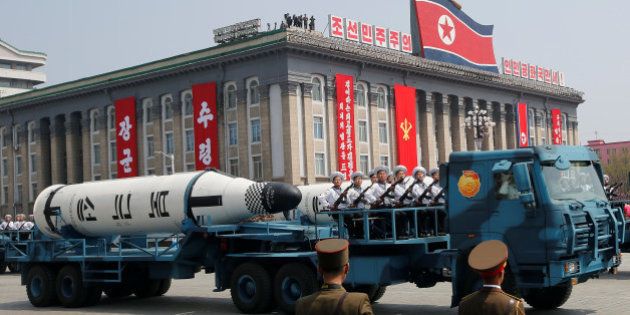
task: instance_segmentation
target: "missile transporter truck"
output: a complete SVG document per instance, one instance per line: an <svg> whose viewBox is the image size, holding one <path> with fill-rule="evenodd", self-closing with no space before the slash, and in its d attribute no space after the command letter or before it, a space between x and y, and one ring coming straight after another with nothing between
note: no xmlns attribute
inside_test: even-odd
<svg viewBox="0 0 630 315"><path fill-rule="evenodd" d="M172 279L189 279L197 272L214 273L216 290L230 290L234 305L244 313L260 313L276 308L291 313L299 297L315 292L319 286L314 245L320 239L338 237L350 239L351 268L345 284L348 290L366 292L374 302L384 295L387 286L410 282L427 289L439 282L452 282L452 307L464 296L480 287L480 279L467 267L467 255L474 246L484 240L497 239L504 241L510 250L504 289L524 297L529 304L540 309L557 308L569 298L572 286L617 267L620 262L619 243L623 241L623 216L606 202L601 182L601 170L594 152L582 147L546 146L505 151L452 153L449 164L442 165L440 183L446 190L444 206L321 211L316 196L329 185L295 186L276 183L256 183L210 171L49 187L39 195L35 204L36 229L30 237L6 242L6 261L20 263L22 279L30 303L39 307L60 304L66 307L79 307L97 304L103 293L112 299L133 295L142 298L164 295L168 290ZM404 235L400 234L400 216L407 217Z"/></svg>

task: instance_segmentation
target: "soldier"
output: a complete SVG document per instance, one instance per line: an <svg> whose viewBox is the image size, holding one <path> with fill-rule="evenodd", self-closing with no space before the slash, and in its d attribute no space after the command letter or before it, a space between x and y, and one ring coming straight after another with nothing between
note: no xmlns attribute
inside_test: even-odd
<svg viewBox="0 0 630 315"><path fill-rule="evenodd" d="M434 168L429 171L429 175L433 182L430 195L431 197L430 206L443 205L445 202L443 188L441 187L439 182L440 178L439 168ZM445 235L445 227L446 213L442 210L437 210L438 218L438 225L437 229L438 235ZM431 220L435 219L434 218L433 213L431 216Z"/></svg>
<svg viewBox="0 0 630 315"><path fill-rule="evenodd" d="M315 20L314 16L311 16L309 25L309 29L310 31L314 31L315 29Z"/></svg>
<svg viewBox="0 0 630 315"><path fill-rule="evenodd" d="M432 182L426 175L426 169L421 166L417 166L412 172L413 177L417 183L413 188L411 194L413 198L415 204L419 206L427 206L428 204L426 197L430 191L426 191L430 186ZM423 211L418 212L418 227L420 236L426 236L430 234L431 217L432 217L429 211Z"/></svg>
<svg viewBox="0 0 630 315"><path fill-rule="evenodd" d="M399 202L403 195L407 190L408 186L411 185L411 181L406 178L407 168L403 165L398 165L393 169L395 189L394 190L394 205L398 206ZM397 235L403 237L409 237L409 224L411 215L406 212L397 212L396 217Z"/></svg>
<svg viewBox="0 0 630 315"><path fill-rule="evenodd" d="M318 242L315 247L318 258L318 271L322 276L324 283L319 292L300 298L296 304L296 314L299 315L333 314L337 315L348 314L358 314L365 315L373 313L368 296L363 293L348 293L342 285L349 271L349 244L347 240L341 239L327 239Z"/></svg>
<svg viewBox="0 0 630 315"><path fill-rule="evenodd" d="M375 184L377 182L377 178L375 169L371 170L370 171L368 174L369 177L372 184Z"/></svg>
<svg viewBox="0 0 630 315"><path fill-rule="evenodd" d="M23 220L25 219L25 215L23 214L17 214L16 216L16 220L14 223L14 228L19 231L24 230L24 226L27 221Z"/></svg>
<svg viewBox="0 0 630 315"><path fill-rule="evenodd" d="M482 289L463 298L459 305L459 314L486 314L490 315L497 314L512 314L516 315L525 314L524 307L524 302L520 299L504 292L500 286L503 281L508 257L508 248L504 243L498 240L488 240L477 245L471 252L468 258L468 263L471 268L479 273L484 283Z"/></svg>
<svg viewBox="0 0 630 315"><path fill-rule="evenodd" d="M393 195L390 191L390 185L387 181L388 172L389 172L388 168L384 166L379 166L374 169L375 174L376 172L377 181L366 194L366 201L370 204L370 208L382 208L383 206L388 207L392 205L393 199ZM371 234L379 238L385 238L387 235L387 228L391 223L391 217L385 213L378 213L371 216L378 218L376 223L375 221L371 227L375 230Z"/></svg>
<svg viewBox="0 0 630 315"><path fill-rule="evenodd" d="M351 174L352 183L347 195L348 208L352 208L365 209L367 205L365 203L365 196L367 191L370 187L364 189L362 188L363 172L358 171ZM363 222L351 219L361 218L362 214L357 213L351 216L345 217L350 220L346 221L346 225L350 231L350 235L357 237L362 237L363 233Z"/></svg>
<svg viewBox="0 0 630 315"><path fill-rule="evenodd" d="M13 220L12 215L8 214L6 216L5 214L4 223L3 221L0 225L0 231L8 231L15 230L14 224Z"/></svg>
<svg viewBox="0 0 630 315"><path fill-rule="evenodd" d="M342 196L343 192L341 188L341 184L344 177L342 173L338 172L334 172L330 174L330 179L334 186L332 187L319 196L320 203L325 210L334 210L343 209L347 207L346 196ZM338 203L337 209L333 209L340 197L343 198L340 203Z"/></svg>

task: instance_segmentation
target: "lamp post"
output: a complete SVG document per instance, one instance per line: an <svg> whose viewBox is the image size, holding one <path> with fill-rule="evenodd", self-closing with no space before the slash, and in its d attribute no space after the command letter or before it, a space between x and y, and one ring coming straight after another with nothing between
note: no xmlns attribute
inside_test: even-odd
<svg viewBox="0 0 630 315"><path fill-rule="evenodd" d="M488 133L490 129L495 126L495 124L488 115L487 110L481 109L476 104L472 110L468 111L467 115L464 121L467 129L472 131L474 139L475 146L477 151L481 150L483 140Z"/></svg>
<svg viewBox="0 0 630 315"><path fill-rule="evenodd" d="M175 161L174 154L168 154L161 151L155 151L155 153L158 153L165 157L170 159L171 169L171 173L169 174L174 174L175 172Z"/></svg>

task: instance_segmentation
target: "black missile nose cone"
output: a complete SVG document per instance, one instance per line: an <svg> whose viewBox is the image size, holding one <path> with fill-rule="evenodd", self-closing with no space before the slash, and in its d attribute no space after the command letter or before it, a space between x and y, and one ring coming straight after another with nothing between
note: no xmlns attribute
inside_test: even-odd
<svg viewBox="0 0 630 315"><path fill-rule="evenodd" d="M301 201L302 197L301 191L293 185L282 183L271 182L265 184L262 193L263 206L268 213L273 214L295 209Z"/></svg>

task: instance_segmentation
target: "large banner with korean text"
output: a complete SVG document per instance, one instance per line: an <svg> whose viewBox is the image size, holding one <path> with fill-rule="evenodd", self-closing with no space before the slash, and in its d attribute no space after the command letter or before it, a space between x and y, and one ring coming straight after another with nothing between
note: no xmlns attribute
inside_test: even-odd
<svg viewBox="0 0 630 315"><path fill-rule="evenodd" d="M195 158L195 166L197 170L203 170L207 168L219 168L218 136L217 111L217 90L216 82L196 84L192 86L193 98L193 108L194 114L193 118L194 126Z"/></svg>
<svg viewBox="0 0 630 315"><path fill-rule="evenodd" d="M518 103L517 110L517 115L518 125L517 123L518 131L518 147L526 147L530 146L529 141L528 112L527 103Z"/></svg>
<svg viewBox="0 0 630 315"><path fill-rule="evenodd" d="M337 126L338 170L344 175L346 180L350 179L350 175L355 171L356 160L354 138L355 140L354 121L354 90L353 77L342 74L336 74L336 81Z"/></svg>
<svg viewBox="0 0 630 315"><path fill-rule="evenodd" d="M397 133L397 143L399 164L407 166L409 175L418 164L417 155L416 132L416 88L400 85L394 85L396 127Z"/></svg>
<svg viewBox="0 0 630 315"><path fill-rule="evenodd" d="M136 110L135 97L128 97L115 101L116 136L117 162L117 178L133 177L138 175L137 135L136 116Z"/></svg>
<svg viewBox="0 0 630 315"><path fill-rule="evenodd" d="M558 109L553 109L551 110L552 126L552 144L556 145L560 145L563 143L562 134L562 128L561 111Z"/></svg>

